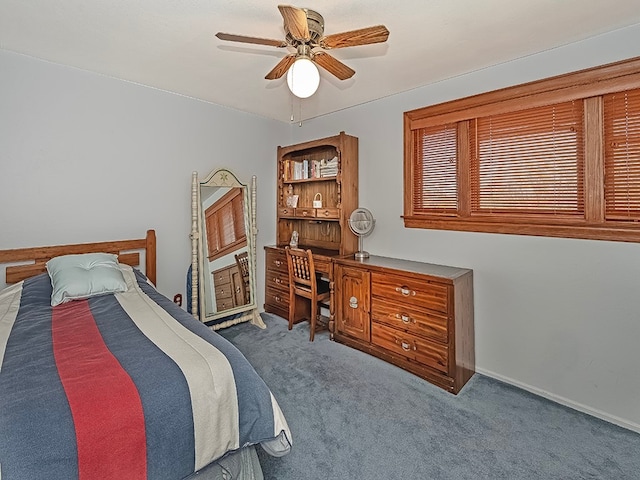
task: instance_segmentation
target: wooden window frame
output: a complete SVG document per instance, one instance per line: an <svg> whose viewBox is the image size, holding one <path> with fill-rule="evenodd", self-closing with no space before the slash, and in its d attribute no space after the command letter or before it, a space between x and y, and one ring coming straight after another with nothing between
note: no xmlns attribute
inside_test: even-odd
<svg viewBox="0 0 640 480"><path fill-rule="evenodd" d="M608 221L605 217L603 95L640 88L640 56L632 59L477 95L404 112L404 223L407 228L417 228L591 239L619 241L640 242L640 219L625 221ZM472 177L470 169L469 126L474 119L569 101L582 101L584 108L584 170L582 175L584 198L584 215L577 218L547 215L534 216L473 214L471 206L471 187ZM415 157L414 134L416 130L451 124L457 125L457 183L458 205L456 213L447 215L422 211L414 202L414 185L419 174L416 167L420 162Z"/></svg>

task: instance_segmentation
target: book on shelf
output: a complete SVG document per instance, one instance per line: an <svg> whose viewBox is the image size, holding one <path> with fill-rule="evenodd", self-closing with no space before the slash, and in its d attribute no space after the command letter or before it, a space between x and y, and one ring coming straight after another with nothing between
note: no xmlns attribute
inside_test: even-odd
<svg viewBox="0 0 640 480"><path fill-rule="evenodd" d="M337 176L338 170L338 160L335 156L332 160L315 160L305 159L300 161L292 160L286 160L283 164L283 177L284 181L311 179Z"/></svg>

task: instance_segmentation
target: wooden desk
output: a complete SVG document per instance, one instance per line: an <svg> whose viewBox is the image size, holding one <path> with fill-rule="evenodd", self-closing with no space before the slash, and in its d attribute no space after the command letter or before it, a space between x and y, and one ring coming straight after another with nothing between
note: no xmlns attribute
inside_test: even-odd
<svg viewBox="0 0 640 480"><path fill-rule="evenodd" d="M265 246L266 267L265 280L265 298L264 311L275 314L287 319L289 315L289 281L286 255L284 247L272 246ZM330 301L329 330L333 332L334 304L333 260L340 257L337 251L307 247L312 250L316 272L320 273L329 280L331 296ZM298 248L307 248L302 244Z"/></svg>

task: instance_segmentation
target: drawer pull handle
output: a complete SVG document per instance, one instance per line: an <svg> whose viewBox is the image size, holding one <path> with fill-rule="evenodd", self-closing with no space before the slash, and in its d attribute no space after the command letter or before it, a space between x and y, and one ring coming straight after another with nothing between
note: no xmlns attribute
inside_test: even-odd
<svg viewBox="0 0 640 480"><path fill-rule="evenodd" d="M396 342L397 343L400 345L403 350L408 352L409 351L417 349L408 342L401 339L397 339Z"/></svg>
<svg viewBox="0 0 640 480"><path fill-rule="evenodd" d="M278 278L274 277L274 283L278 284L282 284L283 282Z"/></svg>
<svg viewBox="0 0 640 480"><path fill-rule="evenodd" d="M280 302L282 301L281 297L280 297L276 295L275 297L274 295L274 298L276 302Z"/></svg>
<svg viewBox="0 0 640 480"><path fill-rule="evenodd" d="M404 324L415 323L415 319L405 314L395 314L395 317L404 323Z"/></svg>
<svg viewBox="0 0 640 480"><path fill-rule="evenodd" d="M417 293L413 290L410 290L408 287L404 286L400 287L396 287L395 290L400 293L404 296L415 296L416 294Z"/></svg>
<svg viewBox="0 0 640 480"><path fill-rule="evenodd" d="M240 291L241 291L239 286L237 287L236 288L236 293L240 293Z"/></svg>
<svg viewBox="0 0 640 480"><path fill-rule="evenodd" d="M357 309L358 307L358 300L356 297L352 296L349 300L349 306L354 309Z"/></svg>
<svg viewBox="0 0 640 480"><path fill-rule="evenodd" d="M278 267L282 265L284 263L279 260L275 260L274 262L277 267L278 265Z"/></svg>

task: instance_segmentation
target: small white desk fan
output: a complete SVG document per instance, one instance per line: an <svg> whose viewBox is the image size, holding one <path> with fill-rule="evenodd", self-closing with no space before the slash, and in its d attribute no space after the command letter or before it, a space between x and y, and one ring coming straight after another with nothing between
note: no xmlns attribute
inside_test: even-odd
<svg viewBox="0 0 640 480"><path fill-rule="evenodd" d="M369 257L369 253L363 250L363 237L368 236L373 231L375 224L375 220L371 212L365 208L357 208L352 212L348 221L351 230L359 239L359 245L358 252L356 252L354 256L358 261Z"/></svg>

